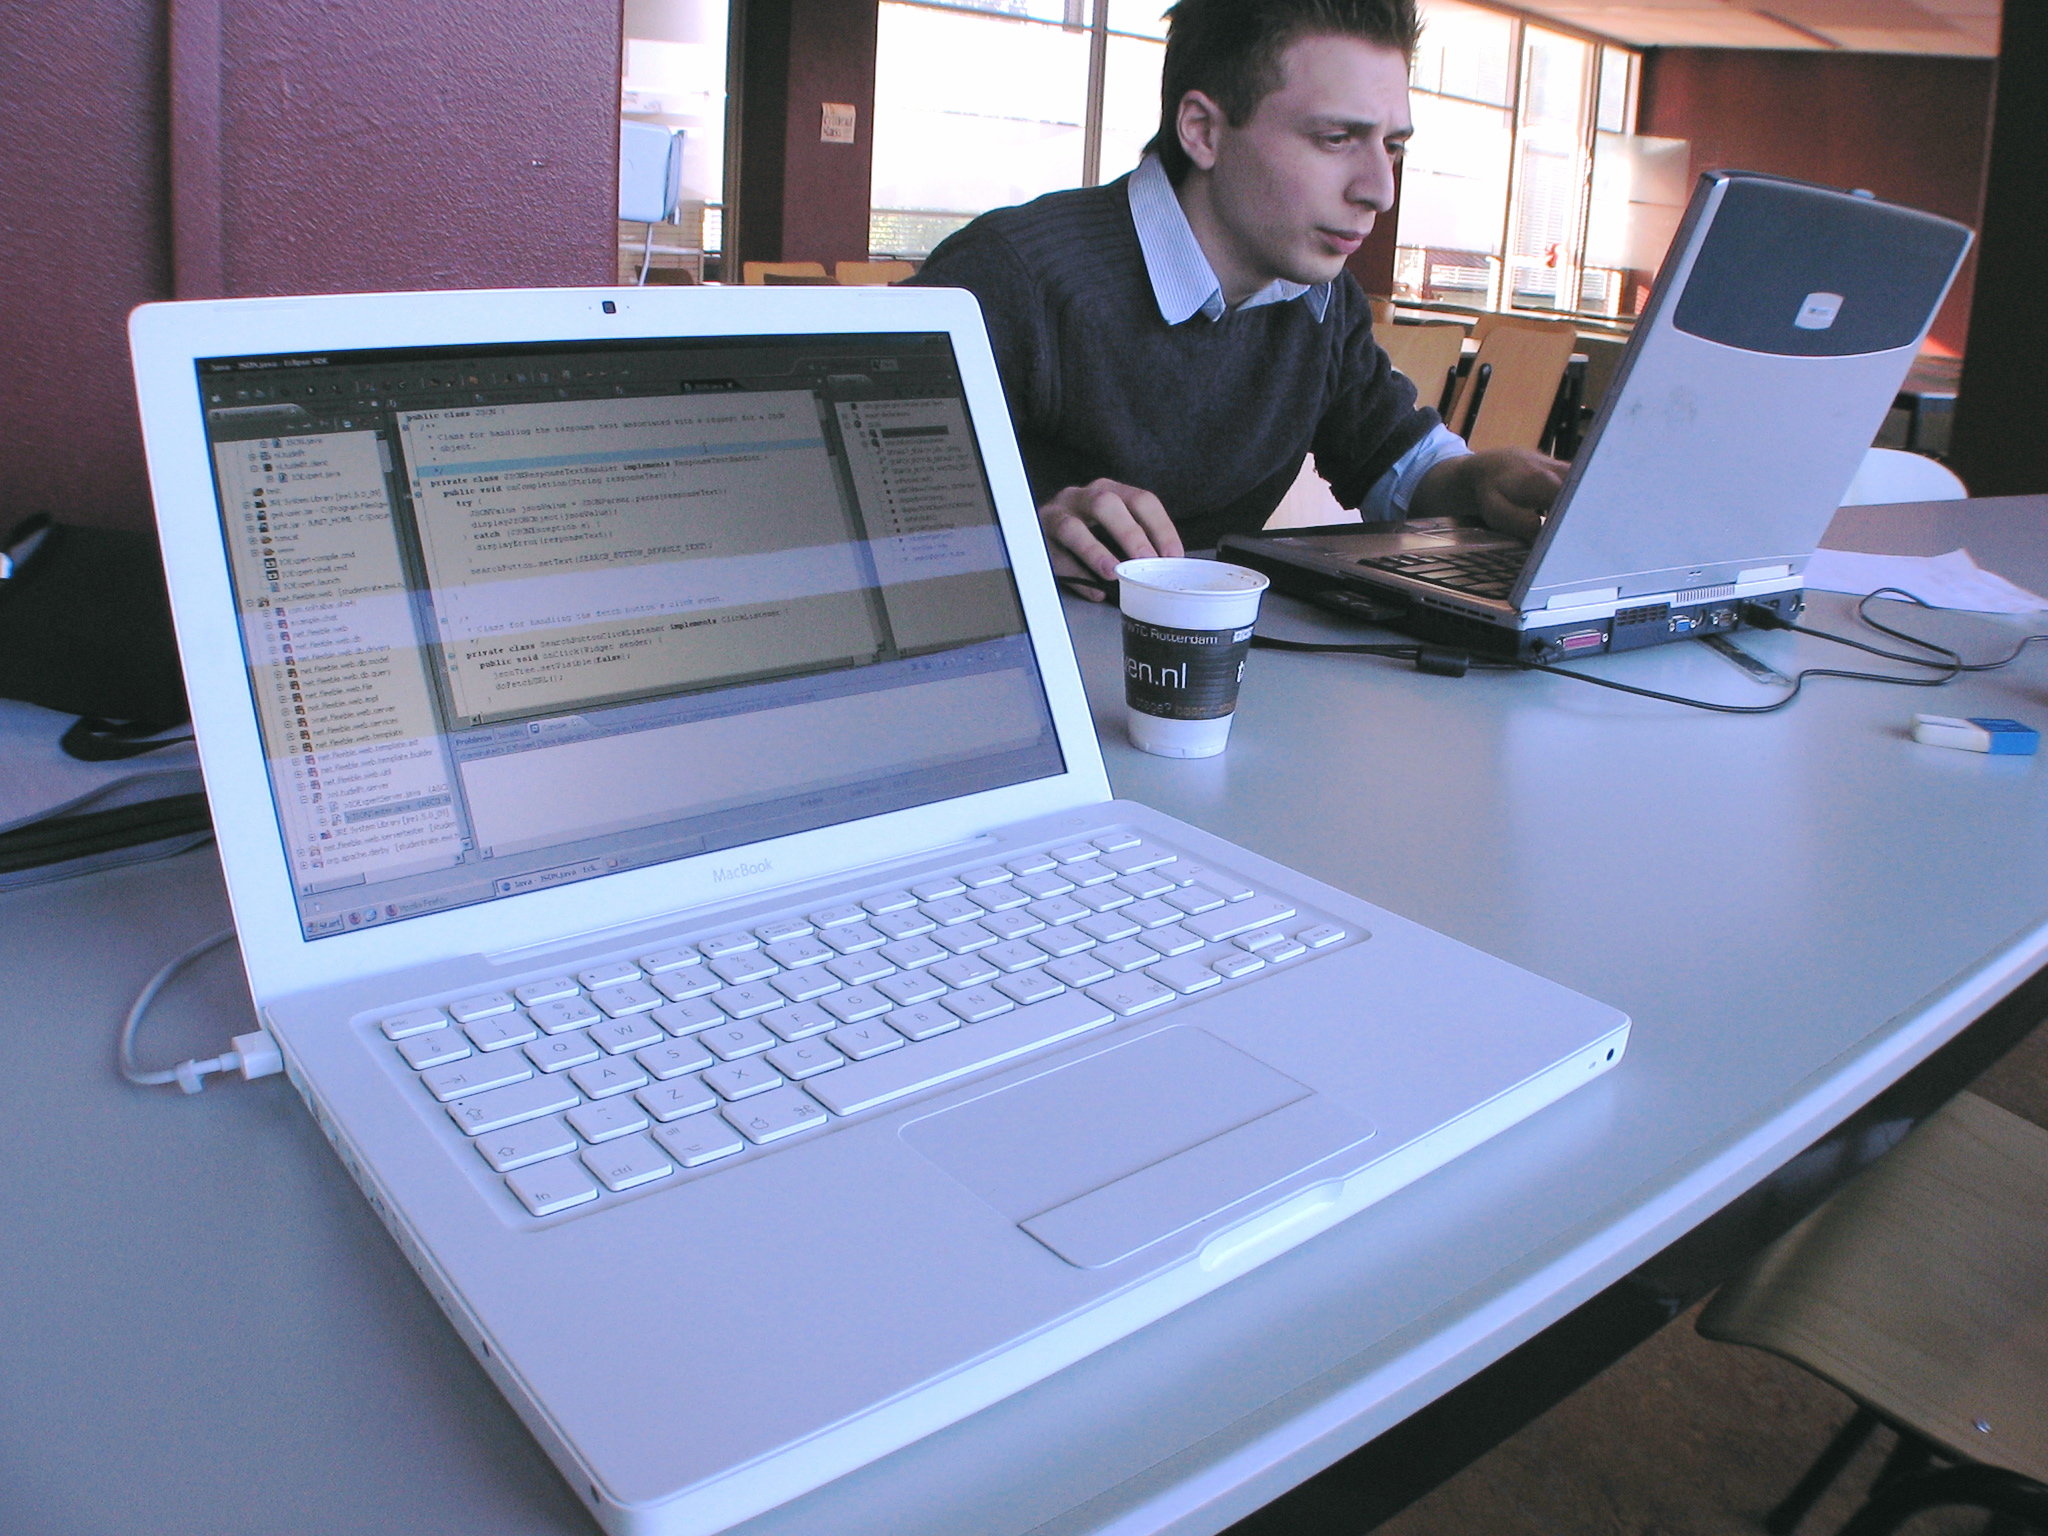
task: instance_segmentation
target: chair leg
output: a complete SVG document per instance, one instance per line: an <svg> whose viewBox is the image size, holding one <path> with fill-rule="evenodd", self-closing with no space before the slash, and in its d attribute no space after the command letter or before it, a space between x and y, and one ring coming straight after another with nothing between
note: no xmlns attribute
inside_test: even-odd
<svg viewBox="0 0 2048 1536"><path fill-rule="evenodd" d="M2003 1469L1965 1464L1900 1478L1879 1488L1839 1536L1889 1536L1917 1514L1930 1509L1958 1505L1990 1511L1997 1521L2010 1521L2023 1531L2048 1531L2048 1487Z"/></svg>
<svg viewBox="0 0 2048 1536"><path fill-rule="evenodd" d="M1832 1440L1784 1499L1765 1517L1764 1526L1771 1536L1789 1536L1829 1488L1880 1423L1876 1415L1860 1407Z"/></svg>
<svg viewBox="0 0 2048 1536"><path fill-rule="evenodd" d="M1900 1429L1898 1440L1872 1486L1871 1497L1900 1481L1916 1477L1927 1470L1939 1454L1931 1443L1908 1431Z"/></svg>

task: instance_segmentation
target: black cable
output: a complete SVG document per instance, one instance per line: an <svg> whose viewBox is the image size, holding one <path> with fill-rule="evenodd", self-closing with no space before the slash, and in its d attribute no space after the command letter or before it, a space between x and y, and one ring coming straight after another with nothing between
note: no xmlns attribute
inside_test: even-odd
<svg viewBox="0 0 2048 1536"><path fill-rule="evenodd" d="M1930 611L1945 611L1914 594L1898 587L1881 587L1859 599L1855 612L1859 620L1876 630L1898 640L1932 649L1947 650L1921 638L1891 627L1872 617L1868 611L1868 605L1880 596L1888 595ZM2048 633L2026 635L2003 657L1994 661L1960 664L1959 670L1973 672L1997 670L2016 661L2029 645L2048 640Z"/></svg>

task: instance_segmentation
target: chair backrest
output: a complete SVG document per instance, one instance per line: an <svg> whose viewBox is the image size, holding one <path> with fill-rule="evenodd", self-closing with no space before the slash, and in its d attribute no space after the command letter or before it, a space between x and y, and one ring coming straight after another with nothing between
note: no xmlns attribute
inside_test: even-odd
<svg viewBox="0 0 2048 1536"><path fill-rule="evenodd" d="M764 285L770 274L785 276L824 279L827 275L822 264L817 262L781 262L747 261L743 264L743 282L748 285Z"/></svg>
<svg viewBox="0 0 2048 1536"><path fill-rule="evenodd" d="M863 261L839 261L835 263L834 274L839 284L853 286L891 285L915 275L917 269L914 263L900 260Z"/></svg>
<svg viewBox="0 0 2048 1536"><path fill-rule="evenodd" d="M1446 383L1459 360L1465 338L1464 327L1456 324L1424 324L1375 327L1374 338L1388 355L1394 367L1416 384L1419 405L1438 408L1443 398Z"/></svg>
<svg viewBox="0 0 2048 1536"><path fill-rule="evenodd" d="M1474 340L1482 343L1495 329L1514 328L1538 331L1569 331L1576 335L1576 324L1570 319L1548 319L1519 312L1487 312L1476 316L1471 333Z"/></svg>
<svg viewBox="0 0 2048 1536"><path fill-rule="evenodd" d="M1393 325L1395 320L1395 301L1390 297L1379 295L1368 295L1368 302L1373 326L1377 329Z"/></svg>
<svg viewBox="0 0 2048 1536"><path fill-rule="evenodd" d="M683 135L659 125L624 119L620 122L618 219L644 223L663 221L675 210L680 196Z"/></svg>
<svg viewBox="0 0 2048 1536"><path fill-rule="evenodd" d="M1518 323L1495 324L1486 334L1454 401L1448 424L1476 451L1508 447L1539 448L1577 337L1569 322L1535 327Z"/></svg>
<svg viewBox="0 0 2048 1536"><path fill-rule="evenodd" d="M1840 504L1846 506L1966 499L1969 493L1964 482L1947 466L1921 454L1872 446L1867 452Z"/></svg>

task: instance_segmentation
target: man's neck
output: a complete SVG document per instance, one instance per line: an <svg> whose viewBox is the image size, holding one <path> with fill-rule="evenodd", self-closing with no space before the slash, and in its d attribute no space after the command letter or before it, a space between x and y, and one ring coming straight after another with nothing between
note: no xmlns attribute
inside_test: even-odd
<svg viewBox="0 0 2048 1536"><path fill-rule="evenodd" d="M1190 165L1175 189L1176 198L1203 253L1220 284L1226 307L1233 308L1274 281L1275 274L1263 273L1237 259L1236 253L1215 213L1211 199L1212 183L1209 173Z"/></svg>

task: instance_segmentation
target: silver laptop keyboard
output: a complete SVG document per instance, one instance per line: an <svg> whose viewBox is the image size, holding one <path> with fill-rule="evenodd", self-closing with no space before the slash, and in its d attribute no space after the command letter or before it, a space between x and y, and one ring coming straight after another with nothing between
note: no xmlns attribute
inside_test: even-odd
<svg viewBox="0 0 2048 1536"><path fill-rule="evenodd" d="M1343 925L1134 833L1114 832L695 940L381 1018L376 1025L433 1102L532 1216L550 1216L710 1167L1033 1053L1101 1027L1261 973L1358 935Z"/></svg>

